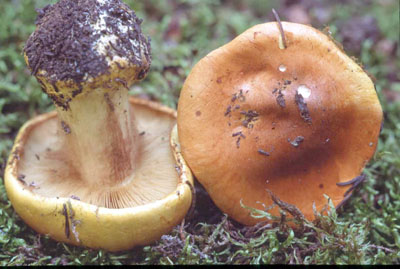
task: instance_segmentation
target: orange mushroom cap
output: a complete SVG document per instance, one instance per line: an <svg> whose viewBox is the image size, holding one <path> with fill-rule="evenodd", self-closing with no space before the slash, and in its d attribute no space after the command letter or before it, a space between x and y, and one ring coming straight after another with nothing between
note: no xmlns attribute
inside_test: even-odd
<svg viewBox="0 0 400 269"><path fill-rule="evenodd" d="M340 186L336 184L348 181L358 176L375 151L382 121L382 110L373 83L363 69L344 53L328 36L309 26L286 22L282 22L287 48L280 46L282 38L276 22L254 26L227 44L210 53L195 65L184 84L178 106L178 131L183 155L195 176L208 192L216 205L234 219L245 224L253 224L264 219L251 218L250 211L240 206L240 200L245 205L263 210L262 204L271 205L272 201L267 188L283 201L294 205L302 211L307 219L313 219L313 202L319 210L327 203L324 194L329 196L335 205L342 201L349 186ZM270 213L278 215L280 211L275 207Z"/></svg>

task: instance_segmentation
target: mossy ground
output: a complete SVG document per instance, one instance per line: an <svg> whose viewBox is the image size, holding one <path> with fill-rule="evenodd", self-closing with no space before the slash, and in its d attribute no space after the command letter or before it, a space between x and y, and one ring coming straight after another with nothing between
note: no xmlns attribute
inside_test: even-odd
<svg viewBox="0 0 400 269"><path fill-rule="evenodd" d="M13 210L4 190L3 180L0 181L0 265L43 265L48 264L77 265L100 264L213 264L224 263L247 264L270 263L311 264L400 264L400 116L399 5L397 0L361 1L314 1L279 1L199 0L138 1L126 0L144 20L143 29L152 38L153 62L151 72L147 79L131 89L132 94L138 94L145 98L154 99L175 108L182 83L193 65L208 52L229 41L252 25L273 20L271 8L276 8L284 20L307 22L321 29L328 25L334 38L343 43L345 50L358 59L376 80L376 88L385 113L385 121L376 154L365 170L368 179L354 193L346 205L337 212L327 200L327 216L318 214L315 222L302 222L301 228L294 230L283 221L273 225L262 223L253 227L244 227L223 215L212 203L205 191L197 184L197 201L194 213L186 219L184 227L177 226L172 232L150 246L140 247L119 253L112 253L68 246L37 234L24 224ZM40 90L39 86L27 69L21 53L25 40L34 29L35 9L53 1L37 0L3 0L0 7L0 175L2 179L4 166L18 128L28 119L40 113L52 110L51 101ZM258 211L255 216L268 216L266 212ZM281 212L288 219L292 217L289 212Z"/></svg>

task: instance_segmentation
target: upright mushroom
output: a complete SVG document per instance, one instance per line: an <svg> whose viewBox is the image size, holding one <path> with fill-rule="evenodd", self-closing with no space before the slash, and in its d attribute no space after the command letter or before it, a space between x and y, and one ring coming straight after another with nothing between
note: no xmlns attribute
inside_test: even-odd
<svg viewBox="0 0 400 269"><path fill-rule="evenodd" d="M149 41L141 32L141 21L130 8L119 0L62 0L55 4L47 6L40 11L36 22L37 28L29 38L24 49L24 56L29 68L40 84L44 92L53 99L57 111L39 116L31 120L22 127L18 135L5 171L5 184L8 196L20 217L39 233L48 234L57 240L79 245L116 251L148 243L159 238L182 220L190 206L192 197L192 177L180 155L175 131L170 135L176 116L176 111L151 102L129 98L128 89L133 83L146 77L151 62Z"/></svg>
<svg viewBox="0 0 400 269"><path fill-rule="evenodd" d="M263 219L252 218L249 211L239 203L260 209L273 203L270 191L282 200L299 208L308 219L313 219L313 202L319 211L326 203L326 193L336 206L341 202L350 186L343 183L358 176L375 151L382 121L382 110L372 82L363 69L344 53L328 36L309 26L286 22L280 24L273 22L252 27L227 44L210 53L195 65L184 84L178 105L178 131L183 155L194 175L206 189L217 206L233 218L244 224L252 224ZM280 215L276 206L270 213Z"/></svg>

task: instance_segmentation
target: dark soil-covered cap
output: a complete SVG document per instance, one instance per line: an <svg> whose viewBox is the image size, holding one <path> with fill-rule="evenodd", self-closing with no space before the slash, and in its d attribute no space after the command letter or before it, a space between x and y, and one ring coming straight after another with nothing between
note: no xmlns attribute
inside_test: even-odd
<svg viewBox="0 0 400 269"><path fill-rule="evenodd" d="M142 34L140 25L141 21L130 8L119 0L61 0L53 5L48 5L40 10L36 21L37 29L29 38L24 49L29 67L35 76L39 73L45 77L52 85L59 81L70 81L77 85L88 80L110 72L110 66L114 63L120 65L122 61L125 66L131 66L137 69L138 79L143 78L149 68L151 60L149 39Z"/></svg>

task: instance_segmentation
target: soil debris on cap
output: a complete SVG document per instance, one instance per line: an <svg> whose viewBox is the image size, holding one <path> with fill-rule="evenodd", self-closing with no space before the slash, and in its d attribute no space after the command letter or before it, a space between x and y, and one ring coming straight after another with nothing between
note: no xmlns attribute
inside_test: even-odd
<svg viewBox="0 0 400 269"><path fill-rule="evenodd" d="M240 142L241 138L240 135L237 139L236 143L236 147L239 148L240 148Z"/></svg>
<svg viewBox="0 0 400 269"><path fill-rule="evenodd" d="M230 115L232 106L230 105L229 104L224 114L224 116L226 116Z"/></svg>
<svg viewBox="0 0 400 269"><path fill-rule="evenodd" d="M266 156L270 156L270 153L261 149L258 149L258 153L260 153L262 155Z"/></svg>
<svg viewBox="0 0 400 269"><path fill-rule="evenodd" d="M243 91L241 88L239 91L238 99L241 103L242 102L246 101L246 97L243 95ZM247 90L246 94L248 92Z"/></svg>
<svg viewBox="0 0 400 269"><path fill-rule="evenodd" d="M289 80L284 80L284 85L290 85L291 83L291 81Z"/></svg>
<svg viewBox="0 0 400 269"><path fill-rule="evenodd" d="M295 102L300 112L300 114L304 121L310 124L312 123L312 120L306 103L302 95L296 92L295 97Z"/></svg>
<svg viewBox="0 0 400 269"><path fill-rule="evenodd" d="M231 102L233 103L237 100L241 102L243 102L247 99L246 98L243 93L243 90L241 89L240 88L239 92L232 95ZM248 92L247 90L246 93Z"/></svg>
<svg viewBox="0 0 400 269"><path fill-rule="evenodd" d="M231 102L235 102L237 98L237 94L236 93L232 95Z"/></svg>
<svg viewBox="0 0 400 269"><path fill-rule="evenodd" d="M304 137L302 136L297 136L292 142L290 138L288 138L288 142L291 143L292 146L297 147L304 141Z"/></svg>
<svg viewBox="0 0 400 269"><path fill-rule="evenodd" d="M276 100L279 106L282 106L280 107L284 108L286 107L286 103L284 97L284 96L281 91L280 89L278 92L277 98L276 96Z"/></svg>
<svg viewBox="0 0 400 269"><path fill-rule="evenodd" d="M29 38L24 48L32 74L36 75L39 70L44 70L52 83L71 80L79 85L90 77L95 77L108 73L107 55L126 57L130 64L141 66L143 54L149 63L151 61L149 40L142 33L140 27L141 21L129 7L120 1L100 1L82 0L78 1L62 0L55 4L46 6L38 12L36 23L37 29ZM96 47L102 40L105 32L95 27L104 22L104 28L109 29L108 34L112 33L117 39L114 49L110 47L104 47L109 51L103 54L99 53ZM79 90L74 95L80 94Z"/></svg>
<svg viewBox="0 0 400 269"><path fill-rule="evenodd" d="M253 122L255 122L258 118L259 114L254 110L250 110L246 111L242 111L239 113L245 116L245 117L243 121L242 120L242 125L247 128L251 129L253 126Z"/></svg>
<svg viewBox="0 0 400 269"><path fill-rule="evenodd" d="M289 80L283 80L283 84L281 87L281 84L278 80L278 87L273 89L272 94L274 94L276 97L277 104L281 107L284 108L286 107L286 100L285 102L283 91L286 90L287 86L291 84L291 81Z"/></svg>
<svg viewBox="0 0 400 269"><path fill-rule="evenodd" d="M232 136L233 137L239 136L243 138L246 138L245 134L244 136L243 134L240 130L239 132L233 133Z"/></svg>

